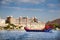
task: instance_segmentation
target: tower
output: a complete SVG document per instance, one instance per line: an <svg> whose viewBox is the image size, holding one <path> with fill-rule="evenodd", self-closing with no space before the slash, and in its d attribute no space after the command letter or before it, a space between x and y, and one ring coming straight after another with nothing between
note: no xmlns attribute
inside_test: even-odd
<svg viewBox="0 0 60 40"><path fill-rule="evenodd" d="M19 19L19 24L23 23L22 22L22 16L20 16Z"/></svg>

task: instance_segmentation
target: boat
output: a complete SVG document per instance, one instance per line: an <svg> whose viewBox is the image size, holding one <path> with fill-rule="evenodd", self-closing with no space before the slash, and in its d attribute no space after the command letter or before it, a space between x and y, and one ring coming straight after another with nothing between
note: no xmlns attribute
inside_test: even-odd
<svg viewBox="0 0 60 40"><path fill-rule="evenodd" d="M26 27L24 27L25 31L30 32L48 32L52 29L48 27L50 26L46 26L44 29L40 30L42 29L39 29L35 28L37 29L33 28L33 29L27 26L27 19L26 22ZM30 25L31 27L31 22ZM47 29L46 30L46 28L47 28Z"/></svg>
<svg viewBox="0 0 60 40"><path fill-rule="evenodd" d="M46 29L48 30L44 29L43 30L37 29L31 29L28 27L24 27L25 31L30 32L50 32L51 29Z"/></svg>
<svg viewBox="0 0 60 40"><path fill-rule="evenodd" d="M33 29L28 28L30 27L24 27L24 29L28 32L43 32L43 30Z"/></svg>

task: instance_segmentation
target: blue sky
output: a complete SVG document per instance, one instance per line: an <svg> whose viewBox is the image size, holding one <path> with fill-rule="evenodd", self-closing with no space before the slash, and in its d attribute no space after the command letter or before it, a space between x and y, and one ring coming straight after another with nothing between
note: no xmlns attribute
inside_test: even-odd
<svg viewBox="0 0 60 40"><path fill-rule="evenodd" d="M60 18L60 0L0 0L0 17L5 18L8 16L13 16L17 18L17 17L22 16L26 16L31 17L35 16L41 21L45 22L49 21Z"/></svg>

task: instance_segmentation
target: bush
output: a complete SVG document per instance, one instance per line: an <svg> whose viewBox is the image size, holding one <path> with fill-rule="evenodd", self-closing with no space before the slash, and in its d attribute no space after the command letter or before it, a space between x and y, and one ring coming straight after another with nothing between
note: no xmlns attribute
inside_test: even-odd
<svg viewBox="0 0 60 40"><path fill-rule="evenodd" d="M60 25L56 23L53 24L55 30L57 28L60 29Z"/></svg>

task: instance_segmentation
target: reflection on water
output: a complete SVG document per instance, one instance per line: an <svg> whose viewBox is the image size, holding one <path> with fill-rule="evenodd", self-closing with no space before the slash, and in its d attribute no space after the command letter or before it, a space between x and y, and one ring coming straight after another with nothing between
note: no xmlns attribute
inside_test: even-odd
<svg viewBox="0 0 60 40"><path fill-rule="evenodd" d="M5 30L3 31L4 30L0 31L0 40L59 40L60 38L59 33L60 35L60 31L54 31L51 33L46 32L48 33L45 32L30 32L20 31L14 30L16 31L7 31Z"/></svg>

